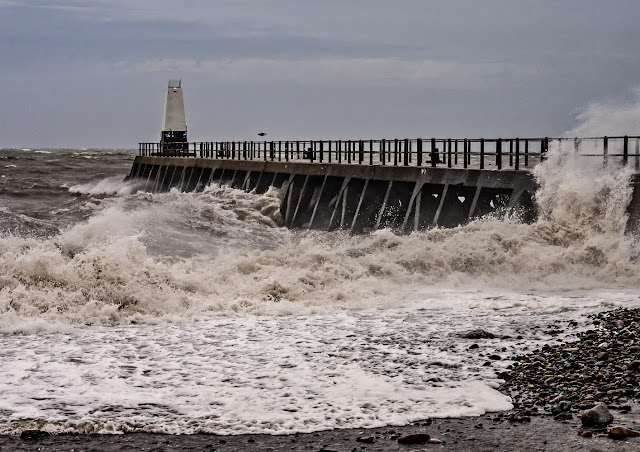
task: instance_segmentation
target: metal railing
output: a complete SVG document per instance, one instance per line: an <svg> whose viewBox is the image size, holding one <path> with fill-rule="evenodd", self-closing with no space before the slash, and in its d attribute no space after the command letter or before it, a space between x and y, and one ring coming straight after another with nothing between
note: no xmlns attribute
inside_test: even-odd
<svg viewBox="0 0 640 452"><path fill-rule="evenodd" d="M170 147L157 142L139 142L139 156L168 156L255 161L330 163L369 165L491 169L530 169L547 158L548 151L555 148L587 158L600 158L605 166L613 162L625 165L632 163L636 170L640 170L640 136L617 136L611 137L567 138L545 138L445 139L438 138L424 139L331 140L245 141L190 142Z"/></svg>

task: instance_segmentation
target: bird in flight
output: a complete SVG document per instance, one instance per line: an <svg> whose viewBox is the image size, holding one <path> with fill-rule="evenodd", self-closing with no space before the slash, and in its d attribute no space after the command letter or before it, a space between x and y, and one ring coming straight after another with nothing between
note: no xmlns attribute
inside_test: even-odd
<svg viewBox="0 0 640 452"><path fill-rule="evenodd" d="M265 132L260 132L256 135L261 136L265 136L268 134Z"/></svg>

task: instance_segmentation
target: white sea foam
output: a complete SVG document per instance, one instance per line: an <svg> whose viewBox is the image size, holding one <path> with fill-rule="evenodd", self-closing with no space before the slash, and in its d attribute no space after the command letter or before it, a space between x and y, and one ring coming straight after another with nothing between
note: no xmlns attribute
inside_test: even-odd
<svg viewBox="0 0 640 452"><path fill-rule="evenodd" d="M509 399L496 391L496 373L511 362L497 360L491 368L483 365L488 354L499 353L505 358L551 340L548 323L576 318L578 314L600 309L605 300L608 306L628 303L623 293L520 295L510 292L493 292L491 296L478 291L432 291L426 289L413 295L413 306L408 308L281 317L244 315L219 317L197 322L109 327L87 327L52 333L4 336L3 355L12 357L12 366L0 366L0 413L12 413L0 419L0 434L14 434L31 427L56 432L111 433L137 431L172 433L210 432L219 434L304 432L343 427L371 427L402 424L433 416L466 416L511 408ZM480 341L478 352L468 353L469 341L459 339L458 334L479 327L523 340L503 339Z"/></svg>

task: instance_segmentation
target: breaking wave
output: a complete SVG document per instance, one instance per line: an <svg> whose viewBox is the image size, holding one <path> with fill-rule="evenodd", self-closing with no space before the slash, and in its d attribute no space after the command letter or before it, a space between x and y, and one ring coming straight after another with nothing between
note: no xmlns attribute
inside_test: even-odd
<svg viewBox="0 0 640 452"><path fill-rule="evenodd" d="M459 228L436 229L400 237L387 230L356 237L340 232L290 231L280 227L277 191L260 196L228 188L209 187L204 193L127 194L132 186L110 179L97 184L71 187L71 191L119 194L93 216L50 239L29 239L8 234L0 238L0 306L2 312L1 331L50 327L56 323L105 324L153 322L239 313L292 315L340 310L360 310L402 305L424 287L484 288L543 290L587 289L593 287L637 287L640 279L633 240L625 235L626 210L631 194L629 170L588 165L558 149L535 172L540 188L536 196L541 218L531 226L510 218L484 218Z"/></svg>

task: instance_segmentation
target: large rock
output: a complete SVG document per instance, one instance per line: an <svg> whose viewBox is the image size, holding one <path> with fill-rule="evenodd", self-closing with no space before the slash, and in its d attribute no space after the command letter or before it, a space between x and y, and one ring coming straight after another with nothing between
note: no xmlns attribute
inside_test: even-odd
<svg viewBox="0 0 640 452"><path fill-rule="evenodd" d="M603 426L609 424L614 421L613 415L609 411L605 404L599 402L597 405L590 409L582 413L580 417L583 425L587 427L598 427Z"/></svg>

